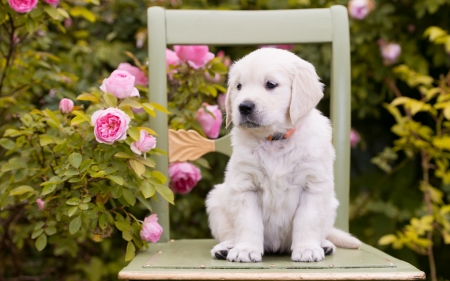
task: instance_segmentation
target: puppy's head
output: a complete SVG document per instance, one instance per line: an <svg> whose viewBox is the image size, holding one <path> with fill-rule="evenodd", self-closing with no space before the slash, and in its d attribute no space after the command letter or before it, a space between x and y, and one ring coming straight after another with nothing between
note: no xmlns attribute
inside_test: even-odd
<svg viewBox="0 0 450 281"><path fill-rule="evenodd" d="M267 133L282 132L295 126L301 118L313 109L323 96L323 84L321 84L312 64L301 59L289 51L272 48L262 48L251 53L235 63L231 68L229 74L229 83L226 101L226 125L229 126L232 121L235 126L251 129L259 129Z"/></svg>

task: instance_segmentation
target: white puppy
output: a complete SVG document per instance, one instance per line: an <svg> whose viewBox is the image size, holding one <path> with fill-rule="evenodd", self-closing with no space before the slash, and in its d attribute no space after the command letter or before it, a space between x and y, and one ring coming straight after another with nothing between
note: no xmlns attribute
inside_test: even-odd
<svg viewBox="0 0 450 281"><path fill-rule="evenodd" d="M314 108L323 96L323 88L312 64L301 59L290 52L272 48L263 48L249 54L234 64L229 72L229 86L226 100L227 126L232 122L235 127L231 130L233 153L228 164L224 183L217 185L209 194L206 202L210 226L213 235L220 243L211 250L212 257L242 262L261 262L263 253L273 253L290 252L292 261L302 261L307 262L324 260L324 254L330 254L335 250L335 246L349 248L358 248L361 242L344 231L333 228L338 202L335 196L333 177L333 164L335 157L335 152L331 143L332 133L330 121Z"/></svg>

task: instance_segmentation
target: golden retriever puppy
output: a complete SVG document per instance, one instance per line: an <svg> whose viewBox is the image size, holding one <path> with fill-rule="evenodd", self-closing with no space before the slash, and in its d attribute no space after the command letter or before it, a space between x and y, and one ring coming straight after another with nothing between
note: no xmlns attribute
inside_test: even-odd
<svg viewBox="0 0 450 281"><path fill-rule="evenodd" d="M349 234L333 227L336 215L336 209L339 204L335 195L333 179L333 164L335 157L335 152L331 143L332 131L329 119L323 116L315 107L323 96L323 88L312 64L301 59L289 51L271 48L263 48L249 54L234 64L229 72L229 85L226 100L226 125L233 123L232 138L233 153L228 164L224 183L215 186L208 196L206 201L209 223L213 235L220 243L211 250L212 257L238 262L261 262L263 253L290 253L293 261L313 262L323 260L325 255L335 252L335 246L349 248L359 248L361 242Z"/></svg>

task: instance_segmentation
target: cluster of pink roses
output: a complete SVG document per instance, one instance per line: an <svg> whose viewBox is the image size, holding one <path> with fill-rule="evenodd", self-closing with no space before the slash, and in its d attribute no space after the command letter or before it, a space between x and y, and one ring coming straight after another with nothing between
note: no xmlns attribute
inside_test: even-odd
<svg viewBox="0 0 450 281"><path fill-rule="evenodd" d="M129 116L124 112L117 108L110 107L106 109L96 111L91 117L92 124L94 125L94 134L98 142L108 144L112 144L116 141L126 140L128 127L131 120ZM126 63L122 63L117 70L113 71L110 76L104 80L100 88L103 92L107 92L112 94L119 99L123 99L133 97L139 97L139 92L134 85L147 85L148 83L144 73L138 68L130 65ZM149 151L156 147L156 139L144 130L140 130L140 139L130 144L130 149L135 153L140 155ZM60 101L59 107L61 112L66 114L72 111L74 107L74 102L69 99L65 98Z"/></svg>
<svg viewBox="0 0 450 281"><path fill-rule="evenodd" d="M375 8L375 4L373 0L350 0L348 4L348 9L350 17L357 20L362 20L367 17L370 13ZM401 53L401 47L399 44L386 42L384 40L380 39L378 43L380 47L380 51L383 58L383 63L386 65L390 65L396 62Z"/></svg>
<svg viewBox="0 0 450 281"><path fill-rule="evenodd" d="M39 0L8 0L8 3L11 8L17 12L22 13L26 13L36 8L38 1ZM46 3L55 7L59 4L59 0L44 0Z"/></svg>
<svg viewBox="0 0 450 281"><path fill-rule="evenodd" d="M174 51L166 49L166 66L173 65L177 65L180 63L188 63L192 68L197 69L203 67L216 56L213 53L209 52L209 47L205 45L181 46L175 44Z"/></svg>

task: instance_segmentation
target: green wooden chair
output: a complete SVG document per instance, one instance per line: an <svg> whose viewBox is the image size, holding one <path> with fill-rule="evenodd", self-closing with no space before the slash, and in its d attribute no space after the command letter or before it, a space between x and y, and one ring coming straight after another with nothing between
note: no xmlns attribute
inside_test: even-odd
<svg viewBox="0 0 450 281"><path fill-rule="evenodd" d="M332 43L331 83L331 119L334 127L333 142L337 155L335 165L335 187L340 204L336 224L338 228L348 231L350 156L349 134L350 128L350 53L347 9L341 5L325 9L283 10L273 11L224 11L168 10L158 7L148 8L149 70L149 88L151 101L167 106L165 49L167 44L192 45L246 45L271 44ZM150 245L150 249L139 253L119 274L119 279L140 280L160 280L164 279L179 280L278 280L282 279L333 280L358 280L365 279L397 280L425 279L425 274L412 266L365 244L358 250L340 249L320 262L309 263L291 262L289 256L264 256L261 263L236 263L212 259L209 252L216 242L212 240L170 240L168 203L161 198L158 203L153 204L153 210L157 213L164 232L159 243ZM159 113L149 124L158 134L158 148L168 151L172 161L192 160L201 154L213 150L229 154L231 150L229 138L225 137L215 141L206 141L194 134L183 132L170 132L170 148L167 115ZM157 161L157 168L167 176L168 157L159 157ZM180 153L180 148L184 143L191 151L194 146L205 148L197 153Z"/></svg>

